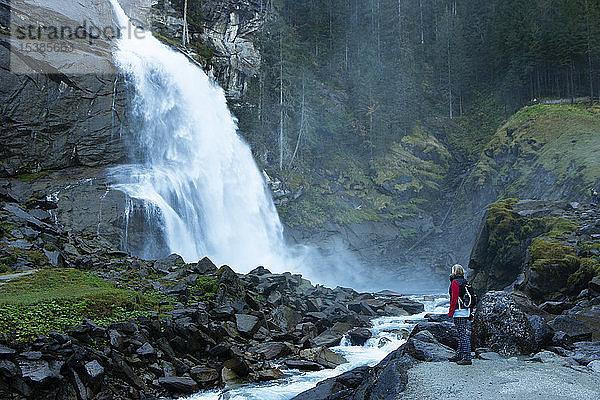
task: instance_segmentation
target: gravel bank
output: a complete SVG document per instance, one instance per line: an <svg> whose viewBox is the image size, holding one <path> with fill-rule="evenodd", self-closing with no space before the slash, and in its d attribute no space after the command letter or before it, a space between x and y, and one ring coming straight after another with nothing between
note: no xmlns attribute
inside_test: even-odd
<svg viewBox="0 0 600 400"><path fill-rule="evenodd" d="M442 399L531 400L544 399L562 400L571 399L600 400L600 374L591 372L580 372L567 367L510 359L512 360L473 360L473 366L459 366L450 362L420 363L408 371L409 376L407 388L398 399L438 400Z"/></svg>

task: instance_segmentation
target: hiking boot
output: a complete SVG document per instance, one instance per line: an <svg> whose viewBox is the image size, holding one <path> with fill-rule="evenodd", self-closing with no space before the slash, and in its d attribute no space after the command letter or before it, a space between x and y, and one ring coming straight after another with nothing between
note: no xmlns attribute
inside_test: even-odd
<svg viewBox="0 0 600 400"><path fill-rule="evenodd" d="M472 365L472 361L470 360L460 360L455 363L458 365Z"/></svg>
<svg viewBox="0 0 600 400"><path fill-rule="evenodd" d="M447 360L451 362L456 362L461 360L460 357L459 357L455 355L455 356L452 357Z"/></svg>

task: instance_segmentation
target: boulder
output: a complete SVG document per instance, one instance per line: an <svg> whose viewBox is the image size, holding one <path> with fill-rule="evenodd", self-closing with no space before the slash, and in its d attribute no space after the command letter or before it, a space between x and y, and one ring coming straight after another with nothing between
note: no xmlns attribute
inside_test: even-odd
<svg viewBox="0 0 600 400"><path fill-rule="evenodd" d="M215 369L202 366L196 366L191 368L189 372L191 376L197 383L203 387L208 386L218 381L219 377L219 372Z"/></svg>
<svg viewBox="0 0 600 400"><path fill-rule="evenodd" d="M342 334L338 333L331 329L327 329L311 341L317 346L320 347L320 346L331 347L339 345L342 338Z"/></svg>
<svg viewBox="0 0 600 400"><path fill-rule="evenodd" d="M581 322L585 324L592 332L592 340L600 340L600 305L594 305L594 306L573 312L571 315Z"/></svg>
<svg viewBox="0 0 600 400"><path fill-rule="evenodd" d="M102 376L104 373L104 368L100 365L98 361L94 360L93 361L87 362L84 366L87 376L93 380L95 380Z"/></svg>
<svg viewBox="0 0 600 400"><path fill-rule="evenodd" d="M410 315L407 311L394 305L386 305L383 310L384 315L389 316L405 316Z"/></svg>
<svg viewBox="0 0 600 400"><path fill-rule="evenodd" d="M304 337L306 337L313 338L317 336L317 332L315 324L311 322L306 322L298 324L295 328L295 332Z"/></svg>
<svg viewBox="0 0 600 400"><path fill-rule="evenodd" d="M310 349L301 350L299 356L303 359L308 361L315 362L326 368L335 368L340 365L348 362L344 357L330 350L326 347L318 347Z"/></svg>
<svg viewBox="0 0 600 400"><path fill-rule="evenodd" d="M217 275L219 279L219 288L215 297L215 301L218 306L232 306L238 313L246 307L244 300L246 293L246 289L238 276L229 266L225 265L218 270Z"/></svg>
<svg viewBox="0 0 600 400"><path fill-rule="evenodd" d="M574 304L569 302L555 301L546 301L539 306L540 309L551 314L558 315L567 310L573 308Z"/></svg>
<svg viewBox="0 0 600 400"><path fill-rule="evenodd" d="M542 350L526 361L536 361L549 364L554 364L560 366L568 367L577 363L574 360L569 358L563 357L550 351Z"/></svg>
<svg viewBox="0 0 600 400"><path fill-rule="evenodd" d="M600 277L597 277L597 276L593 278L592 279L588 284L588 287L590 291L592 291L596 293L600 293Z"/></svg>
<svg viewBox="0 0 600 400"><path fill-rule="evenodd" d="M556 333L555 331L550 342L551 345L557 347L568 349L572 347L572 341L570 337L565 332L561 331L557 331Z"/></svg>
<svg viewBox="0 0 600 400"><path fill-rule="evenodd" d="M16 351L8 347L1 345L0 346L0 359L5 358L13 358L16 353Z"/></svg>
<svg viewBox="0 0 600 400"><path fill-rule="evenodd" d="M227 320L233 317L235 313L235 309L233 307L229 306L222 306L216 308L212 310L212 313L216 319L223 320Z"/></svg>
<svg viewBox="0 0 600 400"><path fill-rule="evenodd" d="M262 370L257 373L256 377L259 382L275 380L279 379L284 376L283 375L283 374L279 369L271 368L270 369Z"/></svg>
<svg viewBox="0 0 600 400"><path fill-rule="evenodd" d="M234 377L234 380L248 376L249 369L248 365L244 359L236 355L223 363L223 370L227 369L228 371L229 378ZM231 379L224 379L224 382L227 382ZM222 370L222 372L222 379L224 376Z"/></svg>
<svg viewBox="0 0 600 400"><path fill-rule="evenodd" d="M12 378L17 377L20 373L19 369L13 362L6 360L0 360L0 376L7 378Z"/></svg>
<svg viewBox="0 0 600 400"><path fill-rule="evenodd" d="M548 323L549 326L556 331L561 331L566 333L572 341L582 341L591 340L592 336L592 332L591 329L574 317L569 315L559 315L553 320Z"/></svg>
<svg viewBox="0 0 600 400"><path fill-rule="evenodd" d="M16 204L9 204L4 205L3 209L25 223L26 223L40 230L46 231L51 233L55 233L54 228L48 224L41 221L31 215L22 209Z"/></svg>
<svg viewBox="0 0 600 400"><path fill-rule="evenodd" d="M195 264L192 265L191 270L196 273L202 275L213 273L217 271L217 267L208 257L204 257L199 261Z"/></svg>
<svg viewBox="0 0 600 400"><path fill-rule="evenodd" d="M455 354L454 350L438 342L432 334L428 330L419 332L408 340L405 346L405 353L413 357L418 360L431 362L446 361Z"/></svg>
<svg viewBox="0 0 600 400"><path fill-rule="evenodd" d="M119 332L127 334L132 334L138 331L139 329L138 325L133 322L129 321L124 321L126 322L120 322L114 323L109 326L109 329L113 329Z"/></svg>
<svg viewBox="0 0 600 400"><path fill-rule="evenodd" d="M259 318L253 315L245 314L235 314L236 326L238 331L242 334L248 336L252 336L258 330L260 326L260 322Z"/></svg>
<svg viewBox="0 0 600 400"><path fill-rule="evenodd" d="M155 261L153 265L153 269L158 273L165 275L175 270L175 269L183 267L185 263L182 257L176 254L172 254L164 258Z"/></svg>
<svg viewBox="0 0 600 400"><path fill-rule="evenodd" d="M284 331L289 332L293 331L298 323L300 323L302 319L302 315L298 312L285 305L279 305L271 314L271 322L279 328Z"/></svg>
<svg viewBox="0 0 600 400"><path fill-rule="evenodd" d="M42 352L38 351L29 351L21 353L20 352L19 356L31 361L38 360L42 358Z"/></svg>
<svg viewBox="0 0 600 400"><path fill-rule="evenodd" d="M253 275L257 276L270 275L271 273L270 271L263 266L259 266L257 267L248 273L248 275Z"/></svg>
<svg viewBox="0 0 600 400"><path fill-rule="evenodd" d="M364 377L359 386L354 392L353 400L370 400L377 399L388 400L400 398L402 393L405 389L408 382L408 370L415 362L414 358L403 353L403 347L394 351L387 356L378 364L374 367L368 370L368 375Z"/></svg>
<svg viewBox="0 0 600 400"><path fill-rule="evenodd" d="M572 358L581 364L586 365L595 360L600 360L600 341L593 342L578 342L573 344L573 351Z"/></svg>
<svg viewBox="0 0 600 400"><path fill-rule="evenodd" d="M424 312L424 304L416 301L411 300L407 298L401 298L399 299L394 299L390 304L403 309L410 314L416 314Z"/></svg>
<svg viewBox="0 0 600 400"><path fill-rule="evenodd" d="M158 379L159 384L171 393L176 394L190 394L198 391L198 387L196 383L192 378L188 377L182 377L172 376L170 377L162 377Z"/></svg>
<svg viewBox="0 0 600 400"><path fill-rule="evenodd" d="M537 348L542 348L551 342L554 332L552 328L548 325L544 319L537 315L529 316L529 321L531 325L534 332L534 336Z"/></svg>
<svg viewBox="0 0 600 400"><path fill-rule="evenodd" d="M23 378L27 378L35 383L44 384L48 383L50 381L55 380L61 378L59 374L50 365L48 361L44 360L31 361L29 360L23 360L19 362L19 366L21 370Z"/></svg>
<svg viewBox="0 0 600 400"><path fill-rule="evenodd" d="M366 328L356 328L348 332L348 334L350 341L353 346L361 346L365 344L367 340L371 338L372 334L370 330Z"/></svg>
<svg viewBox="0 0 600 400"><path fill-rule="evenodd" d="M283 363L289 368L292 369L296 369L302 371L318 371L324 368L321 365L314 362L307 361L303 360L287 360Z"/></svg>
<svg viewBox="0 0 600 400"><path fill-rule="evenodd" d="M348 311L349 310L355 312L360 315L373 316L377 316L378 314L365 302L367 301L360 301L362 302L351 303L347 304Z"/></svg>
<svg viewBox="0 0 600 400"><path fill-rule="evenodd" d="M427 314L423 317L429 322L448 322L453 323L453 321L452 317L450 317L445 313L443 314Z"/></svg>
<svg viewBox="0 0 600 400"><path fill-rule="evenodd" d="M171 286L166 289L165 292L168 296L183 297L187 296L189 292L187 287L186 282L182 281L183 282L178 282Z"/></svg>
<svg viewBox="0 0 600 400"><path fill-rule="evenodd" d="M221 343L209 349L208 353L211 357L224 358L228 358L231 354L230 346L226 344L222 343Z"/></svg>
<svg viewBox="0 0 600 400"><path fill-rule="evenodd" d="M150 343L146 342L136 350L136 353L141 356L145 356L149 357L157 354L155 350Z"/></svg>
<svg viewBox="0 0 600 400"><path fill-rule="evenodd" d="M368 377L369 367L363 366L352 370L343 374L318 383L315 387L307 391L303 392L292 398L292 400L308 400L339 399L347 399L352 398L352 394L358 387Z"/></svg>
<svg viewBox="0 0 600 400"><path fill-rule="evenodd" d="M506 358L499 354L495 352L483 352L478 354L479 359L493 361L505 360Z"/></svg>
<svg viewBox="0 0 600 400"><path fill-rule="evenodd" d="M520 309L509 293L492 291L485 294L479 303L472 326L472 342L475 347L487 347L498 353L509 356L521 354L530 354L538 349L534 331L528 318Z"/></svg>
<svg viewBox="0 0 600 400"><path fill-rule="evenodd" d="M271 360L281 358L288 355L292 353L292 349L284 343L278 342L267 342L251 348L247 350L251 353L257 353L263 356L267 360Z"/></svg>
<svg viewBox="0 0 600 400"><path fill-rule="evenodd" d="M120 349L123 344L123 337L118 331L114 329L110 329L108 332L109 340L110 344L113 348Z"/></svg>
<svg viewBox="0 0 600 400"><path fill-rule="evenodd" d="M587 366L590 370L598 374L600 374L600 360L593 360L595 361L590 362Z"/></svg>
<svg viewBox="0 0 600 400"><path fill-rule="evenodd" d="M453 322L429 322L424 321L416 323L409 337L412 337L422 331L429 331L437 341L444 345L453 349L457 349L458 345L457 339L458 335L456 328Z"/></svg>

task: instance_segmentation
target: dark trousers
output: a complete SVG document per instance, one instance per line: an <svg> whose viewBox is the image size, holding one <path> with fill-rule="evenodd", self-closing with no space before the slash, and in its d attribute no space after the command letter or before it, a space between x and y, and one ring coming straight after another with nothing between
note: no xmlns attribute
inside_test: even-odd
<svg viewBox="0 0 600 400"><path fill-rule="evenodd" d="M469 323L468 318L460 317L454 317L454 323L458 332L458 346L457 355L459 359L464 360L471 360L471 354L470 331L468 325Z"/></svg>

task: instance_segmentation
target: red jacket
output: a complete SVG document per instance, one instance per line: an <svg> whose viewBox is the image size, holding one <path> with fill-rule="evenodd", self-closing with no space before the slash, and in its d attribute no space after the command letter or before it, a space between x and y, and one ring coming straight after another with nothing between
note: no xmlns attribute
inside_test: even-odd
<svg viewBox="0 0 600 400"><path fill-rule="evenodd" d="M458 299L459 293L459 285L456 279L454 279L451 283L451 293L450 306L448 314L449 317L452 317L457 306Z"/></svg>

